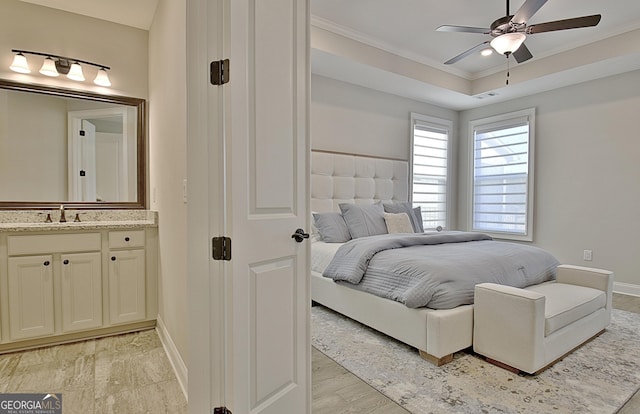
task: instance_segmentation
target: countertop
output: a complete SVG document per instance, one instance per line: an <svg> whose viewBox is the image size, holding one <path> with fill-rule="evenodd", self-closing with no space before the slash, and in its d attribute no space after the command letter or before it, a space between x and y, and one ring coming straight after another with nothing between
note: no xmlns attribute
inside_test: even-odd
<svg viewBox="0 0 640 414"><path fill-rule="evenodd" d="M90 211L66 210L67 222L59 222L59 212L55 210L51 211L46 210L37 212L9 211L0 211L0 232L31 232L62 231L90 230L119 229L129 229L153 227L158 227L157 212L145 210L120 210ZM76 213L79 213L82 221L78 222L73 221ZM51 215L52 222L45 222L47 213Z"/></svg>

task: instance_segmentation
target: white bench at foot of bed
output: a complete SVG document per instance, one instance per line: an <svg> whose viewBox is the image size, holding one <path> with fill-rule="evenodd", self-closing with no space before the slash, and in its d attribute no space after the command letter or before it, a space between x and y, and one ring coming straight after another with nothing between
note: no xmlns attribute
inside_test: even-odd
<svg viewBox="0 0 640 414"><path fill-rule="evenodd" d="M576 266L560 265L557 270L557 277L555 281L533 286L523 289L487 283L477 285L475 289L474 342L474 351L502 365L532 374L539 372L593 337L599 335L610 323L612 303L613 272L605 270Z"/></svg>
<svg viewBox="0 0 640 414"><path fill-rule="evenodd" d="M418 349L421 357L438 366L451 361L454 353L472 346L473 320L473 305L467 305L447 310L437 310L425 308L412 309L398 302L382 298L335 283L332 279L326 278L312 271L311 282L312 300L361 323L398 340Z"/></svg>

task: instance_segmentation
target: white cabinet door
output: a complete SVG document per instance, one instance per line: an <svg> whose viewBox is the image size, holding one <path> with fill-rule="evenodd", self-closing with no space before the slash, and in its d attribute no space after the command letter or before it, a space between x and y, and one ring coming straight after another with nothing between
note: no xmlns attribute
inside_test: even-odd
<svg viewBox="0 0 640 414"><path fill-rule="evenodd" d="M142 249L111 251L109 255L109 292L110 320L111 324L117 324L130 322L144 320L146 315L145 274L145 251Z"/></svg>
<svg viewBox="0 0 640 414"><path fill-rule="evenodd" d="M10 326L10 336L12 340L18 340L54 334L54 299L53 276L53 255L42 255L40 256L10 257L8 263L9 306Z"/></svg>
<svg viewBox="0 0 640 414"><path fill-rule="evenodd" d="M96 251L91 253L66 254L61 256L61 265L62 325L63 332L69 332L102 327L102 290L101 253Z"/></svg>

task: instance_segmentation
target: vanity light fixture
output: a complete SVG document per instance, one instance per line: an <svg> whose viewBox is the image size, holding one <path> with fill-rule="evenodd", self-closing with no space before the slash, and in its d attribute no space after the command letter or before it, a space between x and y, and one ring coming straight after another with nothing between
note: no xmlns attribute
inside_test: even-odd
<svg viewBox="0 0 640 414"><path fill-rule="evenodd" d="M31 71L29 67L28 68L28 63L26 57L21 53L17 53L15 56L13 61L10 67L10 69L16 72L23 73L30 73Z"/></svg>
<svg viewBox="0 0 640 414"><path fill-rule="evenodd" d="M98 68L97 74L93 82L100 86L111 86L107 71L111 67L95 63L78 59L62 56L46 53L12 49L12 52L16 54L12 63L10 69L16 72L23 73L31 73L25 54L28 54L46 57L39 72L46 76L56 77L60 74L65 74L69 79L77 81L84 81L85 79L81 64L93 66Z"/></svg>
<svg viewBox="0 0 640 414"><path fill-rule="evenodd" d="M85 79L82 69L82 68L78 62L74 62L71 66L67 75L68 78L72 80L79 81L84 81Z"/></svg>
<svg viewBox="0 0 640 414"><path fill-rule="evenodd" d="M59 74L57 70L55 65L55 61L50 57L46 57L44 61L42 66L39 72L44 75L46 76L55 77L59 76Z"/></svg>

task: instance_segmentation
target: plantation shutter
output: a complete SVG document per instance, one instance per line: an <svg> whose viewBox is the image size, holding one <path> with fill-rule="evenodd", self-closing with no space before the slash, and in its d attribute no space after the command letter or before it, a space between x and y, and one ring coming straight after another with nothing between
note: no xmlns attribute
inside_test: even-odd
<svg viewBox="0 0 640 414"><path fill-rule="evenodd" d="M531 167L530 162L530 126L528 117L520 117L495 123L476 126L474 130L474 144L472 230L527 236L528 232L530 182Z"/></svg>
<svg viewBox="0 0 640 414"><path fill-rule="evenodd" d="M424 229L434 229L438 227L447 228L447 181L449 141L449 129L441 128L418 121L414 121L413 132L412 187L413 205L421 208Z"/></svg>

